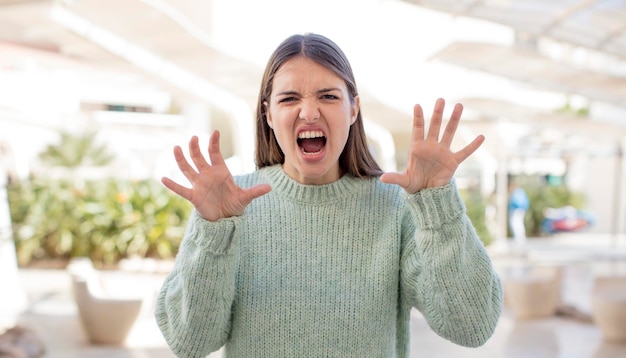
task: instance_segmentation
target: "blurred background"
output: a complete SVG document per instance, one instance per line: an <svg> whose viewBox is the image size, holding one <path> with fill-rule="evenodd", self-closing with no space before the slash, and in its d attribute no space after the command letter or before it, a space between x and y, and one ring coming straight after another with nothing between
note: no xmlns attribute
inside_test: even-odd
<svg viewBox="0 0 626 358"><path fill-rule="evenodd" d="M57 296L55 312L63 312L68 327L82 333L65 271L73 259L88 257L97 269L110 274L126 271L139 275L156 290L176 253L191 206L163 189L158 179L165 175L184 182L175 164L171 149L197 134L204 145L213 129L221 130L222 150L234 175L254 170L254 107L264 66L275 46L293 33L316 32L333 39L349 57L357 79L367 134L373 153L386 171L402 170L406 163L414 103L420 103L429 115L437 97L447 99L447 115L457 101L466 108L454 144L458 148L482 133L487 142L459 168L456 178L479 236L506 275L511 265L566 265L571 282L586 282L581 286L566 286L580 307L592 309L588 294L599 264L612 275L623 273L626 248L626 186L624 150L626 146L626 1L620 0L437 0L325 0L296 2L283 0L0 0L0 161L0 280L6 288L0 296L0 313L6 314L10 327L22 316L33 326L57 326L57 321L37 321L33 303ZM527 241L516 246L509 225L509 183L516 182L528 194L529 206L523 218ZM484 356L506 356L503 343L479 352ZM147 317L145 326L132 332L156 332ZM532 357L560 355L553 350ZM59 281L60 288L41 284ZM87 351L77 350L76 356L88 356Z"/></svg>

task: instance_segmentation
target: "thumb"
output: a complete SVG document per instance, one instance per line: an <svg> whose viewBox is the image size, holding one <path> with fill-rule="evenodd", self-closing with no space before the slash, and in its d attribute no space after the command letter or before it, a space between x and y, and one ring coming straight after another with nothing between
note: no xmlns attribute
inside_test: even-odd
<svg viewBox="0 0 626 358"><path fill-rule="evenodd" d="M409 183L408 177L404 174L392 172L387 172L389 173L384 173L380 178L381 181L388 184L393 184L398 185L404 188L408 187Z"/></svg>
<svg viewBox="0 0 626 358"><path fill-rule="evenodd" d="M249 203L253 200L266 194L270 192L272 188L269 184L261 184L254 186L244 191L244 195L243 200L247 203Z"/></svg>

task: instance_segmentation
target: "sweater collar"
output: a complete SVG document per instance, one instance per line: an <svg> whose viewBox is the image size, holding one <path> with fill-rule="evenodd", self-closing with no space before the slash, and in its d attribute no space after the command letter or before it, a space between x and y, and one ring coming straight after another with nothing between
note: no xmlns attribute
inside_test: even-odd
<svg viewBox="0 0 626 358"><path fill-rule="evenodd" d="M287 175L283 170L281 165L275 165L270 167L266 167L261 170L261 174L272 187L272 192L291 200L306 203L316 204L334 202L353 194L361 188L365 188L370 181L359 179L351 175L346 174L336 181L328 184L320 185L307 185L299 183Z"/></svg>

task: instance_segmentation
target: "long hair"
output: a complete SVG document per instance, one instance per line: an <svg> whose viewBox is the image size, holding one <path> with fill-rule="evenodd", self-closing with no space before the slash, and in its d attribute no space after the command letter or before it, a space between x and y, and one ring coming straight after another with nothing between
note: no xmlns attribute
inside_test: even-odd
<svg viewBox="0 0 626 358"><path fill-rule="evenodd" d="M292 35L281 43L273 53L267 63L261 84L256 111L256 150L255 161L257 168L284 163L284 154L280 147L272 130L267 123L264 102L269 101L272 89L274 76L281 66L289 60L298 57L304 57L312 60L328 69L345 81L352 104L358 94L352 69L343 51L331 40L319 34L308 33L303 35ZM346 145L339 159L339 165L345 172L357 177L368 177L381 175L382 171L369 150L363 124L361 110L359 109L355 122L351 125Z"/></svg>

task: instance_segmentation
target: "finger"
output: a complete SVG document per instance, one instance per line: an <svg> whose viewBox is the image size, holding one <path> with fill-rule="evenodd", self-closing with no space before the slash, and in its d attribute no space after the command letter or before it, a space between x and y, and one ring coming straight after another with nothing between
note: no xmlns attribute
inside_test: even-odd
<svg viewBox="0 0 626 358"><path fill-rule="evenodd" d="M445 102L442 98L438 98L436 102L429 126L428 135L428 139L438 141L443 114L443 111L445 106Z"/></svg>
<svg viewBox="0 0 626 358"><path fill-rule="evenodd" d="M210 138L209 149L209 157L212 165L224 165L225 162L220 150L220 132L216 130L212 134Z"/></svg>
<svg viewBox="0 0 626 358"><path fill-rule="evenodd" d="M408 176L400 173L388 172L390 173L384 173L380 178L381 181L388 184L393 184L398 185L406 189L409 185L409 180Z"/></svg>
<svg viewBox="0 0 626 358"><path fill-rule="evenodd" d="M422 107L417 103L414 107L413 120L413 124L411 138L411 143L424 140L424 118L423 111Z"/></svg>
<svg viewBox="0 0 626 358"><path fill-rule="evenodd" d="M174 155L177 165L185 177L191 181L198 174L195 170L189 163L185 157L180 146L176 146L174 149Z"/></svg>
<svg viewBox="0 0 626 358"><path fill-rule="evenodd" d="M457 158L458 163L461 163L477 150L482 144L484 142L485 138L483 135L479 135L468 145L456 153L454 154L458 157Z"/></svg>
<svg viewBox="0 0 626 358"><path fill-rule="evenodd" d="M442 142L449 148L450 147L455 134L463 111L463 107L461 104L457 103L454 108L450 119L447 124L442 138Z"/></svg>
<svg viewBox="0 0 626 358"><path fill-rule="evenodd" d="M202 154L199 145L199 141L197 136L193 136L189 143L189 148L190 156L198 171L202 171L211 167Z"/></svg>
<svg viewBox="0 0 626 358"><path fill-rule="evenodd" d="M251 202L251 201L268 193L271 191L271 186L268 184L261 184L252 187L244 191L244 195L243 199L246 204Z"/></svg>
<svg viewBox="0 0 626 358"><path fill-rule="evenodd" d="M163 177L161 180L162 184L170 190L180 196L187 200L191 201L192 191L192 190L181 185L166 177Z"/></svg>

